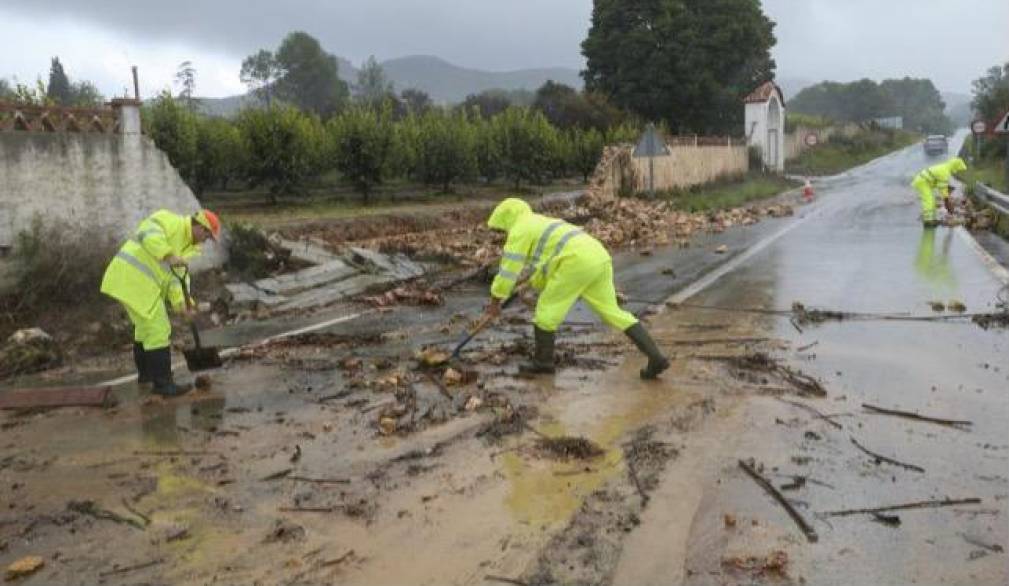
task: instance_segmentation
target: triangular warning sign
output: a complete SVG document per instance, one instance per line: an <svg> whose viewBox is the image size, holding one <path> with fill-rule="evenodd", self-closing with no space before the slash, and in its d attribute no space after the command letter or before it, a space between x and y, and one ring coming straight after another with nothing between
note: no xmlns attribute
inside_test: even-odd
<svg viewBox="0 0 1009 586"><path fill-rule="evenodd" d="M633 152L632 156L637 158L644 157L665 156L670 154L667 148L664 140L653 124L649 124L639 141Z"/></svg>
<svg viewBox="0 0 1009 586"><path fill-rule="evenodd" d="M993 132L998 134L1002 134L1009 133L1009 111L1007 111L999 120L993 127Z"/></svg>

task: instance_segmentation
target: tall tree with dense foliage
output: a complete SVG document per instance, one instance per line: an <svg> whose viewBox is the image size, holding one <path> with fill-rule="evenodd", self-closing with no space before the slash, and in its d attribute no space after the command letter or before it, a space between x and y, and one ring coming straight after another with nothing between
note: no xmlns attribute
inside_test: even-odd
<svg viewBox="0 0 1009 586"><path fill-rule="evenodd" d="M557 155L557 132L540 112L525 108L511 107L493 118L492 123L496 145L499 150L502 174L512 180L515 186L519 187L522 183L540 183L553 170Z"/></svg>
<svg viewBox="0 0 1009 586"><path fill-rule="evenodd" d="M413 88L409 88L402 91L400 97L405 107L409 112L417 115L421 115L427 112L433 105L431 98L427 93L419 89Z"/></svg>
<svg viewBox="0 0 1009 586"><path fill-rule="evenodd" d="M394 96L394 85L387 77L382 67L377 61L374 56L370 56L362 65L358 72L357 79L357 84L355 88L356 98L360 101L367 104L380 104L390 96Z"/></svg>
<svg viewBox="0 0 1009 586"><path fill-rule="evenodd" d="M443 192L449 192L453 182L475 176L477 172L477 161L475 149L477 138L474 126L461 114L452 115L439 110L431 110L420 119L419 152L418 169L420 177L428 184L441 186Z"/></svg>
<svg viewBox="0 0 1009 586"><path fill-rule="evenodd" d="M351 182L357 191L361 193L366 204L370 202L370 195L374 188L385 180L393 166L395 152L394 137L395 135L390 108L378 110L355 106L329 121L328 128L334 163L345 179Z"/></svg>
<svg viewBox="0 0 1009 586"><path fill-rule="evenodd" d="M972 84L973 97L971 105L974 111L983 119L991 123L997 122L996 118L1009 110L1009 61L1003 65L991 67L984 76L975 80Z"/></svg>
<svg viewBox="0 0 1009 586"><path fill-rule="evenodd" d="M903 127L910 130L919 131L929 134L950 134L953 125L945 113L946 104L930 79L918 79L905 77L901 79L887 79L880 83L880 90L888 97L894 108L895 115L903 117Z"/></svg>
<svg viewBox="0 0 1009 586"><path fill-rule="evenodd" d="M49 75L49 80L46 93L48 97L53 103L63 106L67 106L72 104L72 90L69 78L65 72L64 68L58 57L52 57Z"/></svg>
<svg viewBox="0 0 1009 586"><path fill-rule="evenodd" d="M569 142L571 146L571 163L573 168L582 175L584 181L587 182L590 176L596 168L600 159L605 144L603 134L593 128L588 130L576 129L569 134Z"/></svg>
<svg viewBox="0 0 1009 586"><path fill-rule="evenodd" d="M192 187L195 194L199 196L207 190L213 188L227 189L229 181L243 177L245 173L246 157L242 136L237 127L228 120L216 117L201 117L197 119L196 150L199 154L195 161Z"/></svg>
<svg viewBox="0 0 1009 586"><path fill-rule="evenodd" d="M760 0L595 0L590 31L581 48L588 64L582 74L588 90L604 93L619 107L651 120L664 121L675 131L707 134L739 132L743 121L742 99L754 88L773 77L775 65L769 52L776 42L773 32L774 23L763 13Z"/></svg>
<svg viewBox="0 0 1009 586"><path fill-rule="evenodd" d="M279 196L304 194L307 181L319 174L323 165L323 154L326 149L326 140L320 120L313 115L304 113L289 105L275 105L262 109L252 108L243 110L236 121L247 157L247 175L252 185L266 185L269 189L272 203L276 203Z"/></svg>
<svg viewBox="0 0 1009 586"><path fill-rule="evenodd" d="M269 101L276 98L292 104L299 108L324 116L330 115L338 111L346 104L349 94L347 84L338 76L338 62L335 56L323 50L317 39L304 32L295 31L285 37L276 51L261 50L243 60L240 77L252 90Z"/></svg>
<svg viewBox="0 0 1009 586"><path fill-rule="evenodd" d="M197 120L195 114L182 105L166 90L155 99L148 102L142 115L144 131L166 155L185 181L193 188L197 157Z"/></svg>

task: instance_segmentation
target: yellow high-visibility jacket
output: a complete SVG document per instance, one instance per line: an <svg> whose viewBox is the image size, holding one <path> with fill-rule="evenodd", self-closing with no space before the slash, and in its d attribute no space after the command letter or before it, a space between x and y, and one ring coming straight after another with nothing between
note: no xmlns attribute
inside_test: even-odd
<svg viewBox="0 0 1009 586"><path fill-rule="evenodd" d="M913 184L926 185L930 188L939 190L941 197L946 198L949 196L949 185L950 179L954 174L962 172L966 169L966 165L962 158L958 157L954 157L944 162L929 167L921 171L915 178Z"/></svg>
<svg viewBox="0 0 1009 586"><path fill-rule="evenodd" d="M491 286L492 297L504 300L510 296L523 271L530 273L530 283L536 290L542 290L559 263L564 259L574 256L605 262L610 260L610 256L603 245L579 228L561 220L534 213L530 206L524 201L516 198L507 198L496 207L488 221L488 227L508 232L498 273Z"/></svg>
<svg viewBox="0 0 1009 586"><path fill-rule="evenodd" d="M132 237L123 245L107 267L101 286L101 292L119 301L141 316L154 317L158 304L167 300L175 311L181 310L185 301L184 290L164 259L172 254L187 259L200 254L200 246L194 243L190 217L165 210L159 210L141 222Z"/></svg>

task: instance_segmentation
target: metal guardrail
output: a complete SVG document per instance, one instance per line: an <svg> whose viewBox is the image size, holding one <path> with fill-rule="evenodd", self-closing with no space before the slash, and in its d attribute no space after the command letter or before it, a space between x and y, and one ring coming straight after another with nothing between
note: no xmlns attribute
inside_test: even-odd
<svg viewBox="0 0 1009 586"><path fill-rule="evenodd" d="M975 186L975 193L979 199L998 211L1003 214L1009 215L1009 196L1003 194L978 181Z"/></svg>

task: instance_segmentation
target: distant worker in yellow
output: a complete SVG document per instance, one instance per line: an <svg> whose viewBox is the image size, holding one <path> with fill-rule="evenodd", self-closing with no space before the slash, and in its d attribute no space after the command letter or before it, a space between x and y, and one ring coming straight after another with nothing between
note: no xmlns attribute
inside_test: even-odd
<svg viewBox="0 0 1009 586"><path fill-rule="evenodd" d="M530 374L548 374L555 372L554 353L555 333L576 300L581 299L607 324L625 333L648 358L648 363L640 372L642 379L654 379L671 365L635 316L619 307L614 286L612 260L604 246L593 237L567 222L535 213L525 201L508 197L497 206L488 220L488 227L508 233L499 269L491 288L491 300L485 312L492 317L500 313L502 302L511 295L520 279L528 279L531 285L540 292L535 311L534 325L535 349L532 362L521 366L521 371Z"/></svg>
<svg viewBox="0 0 1009 586"><path fill-rule="evenodd" d="M951 191L950 179L966 170L966 165L962 158L954 157L942 163L928 167L917 174L911 184L919 194L922 212L922 221L926 227L932 227L938 224L936 210L935 191L939 192L947 212L953 213L953 203L949 196Z"/></svg>
<svg viewBox="0 0 1009 586"><path fill-rule="evenodd" d="M216 240L220 237L221 226L218 216L211 211L202 210L192 215L180 215L167 210L159 210L142 221L132 236L121 248L106 268L101 287L101 292L119 301L124 307L134 326L134 359L140 384L153 383L153 392L166 396L182 395L190 389L190 385L176 385L172 377L170 348L171 326L166 307L166 302L172 306L173 311L184 314L187 319L192 319L195 309L186 303L187 293L173 272L187 268L189 259L200 254L202 243L211 238ZM190 286L187 277L185 287Z"/></svg>

